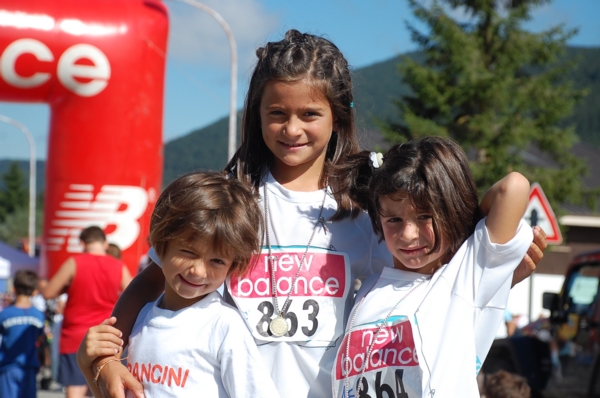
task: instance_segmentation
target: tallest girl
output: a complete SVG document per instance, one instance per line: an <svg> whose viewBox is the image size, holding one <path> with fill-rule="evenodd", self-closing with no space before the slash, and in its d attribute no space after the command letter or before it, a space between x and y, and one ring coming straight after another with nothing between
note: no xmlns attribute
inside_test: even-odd
<svg viewBox="0 0 600 398"><path fill-rule="evenodd" d="M330 395L331 375L338 339L343 336L345 321L353 302L353 279L381 271L391 258L384 245L379 245L366 213L351 209L349 198L335 196L335 188L328 185L329 163L336 163L345 155L358 152L360 148L355 133L351 76L346 59L334 44L323 38L290 30L281 42L272 42L257 50L258 62L252 76L246 100L243 124L243 143L227 167L240 179L249 177L260 193L266 227L263 250L259 263L248 276L230 278L227 283L228 293L247 320L258 347L271 371L271 375L282 397L324 397Z"/></svg>
<svg viewBox="0 0 600 398"><path fill-rule="evenodd" d="M390 264L391 257L384 244L379 244L366 213L351 207L349 198L336 194L336 187L328 185L329 168L344 156L358 152L359 146L355 133L351 77L346 59L334 44L323 38L290 30L282 41L269 43L257 50L258 62L252 75L245 104L242 131L243 143L226 168L233 177L251 181L259 193L266 224L263 249L257 266L248 274L240 276L232 275L227 282L226 296L243 314L282 397L321 398L331 395L331 373L335 356L353 300L353 280L381 271L384 264ZM163 274L157 266L151 265L132 282L119 301L113 313L118 319L117 325L127 339L137 314L144 304L156 299L164 287ZM121 373L119 366L106 366L99 381L113 397L132 379ZM533 260L527 256L520 269L524 271L516 280L523 279L541 258L541 252L535 244L530 250ZM545 248L545 242L538 233L538 245Z"/></svg>

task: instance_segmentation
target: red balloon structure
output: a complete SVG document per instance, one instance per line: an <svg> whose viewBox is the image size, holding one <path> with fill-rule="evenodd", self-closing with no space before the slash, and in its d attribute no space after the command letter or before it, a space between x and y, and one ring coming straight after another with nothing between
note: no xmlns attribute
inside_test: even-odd
<svg viewBox="0 0 600 398"><path fill-rule="evenodd" d="M162 127L165 57L168 28L167 10L159 0L91 0L83 1L61 0L3 0L0 6L0 101L43 102L50 104L51 112L46 175L41 274L51 277L66 258L79 250L78 236L81 229L91 225L98 225L104 229L110 241L121 247L124 261L135 275L140 257L146 252L149 218L161 184L163 163L162 148Z"/></svg>

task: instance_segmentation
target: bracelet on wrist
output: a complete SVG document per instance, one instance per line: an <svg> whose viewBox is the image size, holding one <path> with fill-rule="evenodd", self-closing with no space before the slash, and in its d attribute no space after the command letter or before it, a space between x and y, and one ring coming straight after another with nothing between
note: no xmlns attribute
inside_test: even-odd
<svg viewBox="0 0 600 398"><path fill-rule="evenodd" d="M104 367L110 363L118 361L126 360L128 357L122 358L116 358L116 357L110 359L98 366L94 377L92 381L97 388L98 386L98 380L101 372L104 368Z"/></svg>

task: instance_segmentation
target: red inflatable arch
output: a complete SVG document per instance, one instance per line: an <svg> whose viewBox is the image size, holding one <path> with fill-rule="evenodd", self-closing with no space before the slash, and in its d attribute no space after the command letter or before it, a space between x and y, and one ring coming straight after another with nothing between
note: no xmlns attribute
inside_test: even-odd
<svg viewBox="0 0 600 398"><path fill-rule="evenodd" d="M161 185L162 171L162 124L165 57L168 26L167 10L159 0L89 0L83 1L61 0L3 0L0 6L0 101L43 102L50 104L51 113L47 161L41 274L50 278L67 257L80 250L78 243L79 232L88 225L99 225L105 230L110 241L121 247L124 261L135 275L139 259L146 252L149 217Z"/></svg>

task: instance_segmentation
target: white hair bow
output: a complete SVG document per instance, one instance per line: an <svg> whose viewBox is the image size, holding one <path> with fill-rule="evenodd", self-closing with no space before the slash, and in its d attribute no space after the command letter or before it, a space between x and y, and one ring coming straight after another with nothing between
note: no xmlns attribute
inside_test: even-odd
<svg viewBox="0 0 600 398"><path fill-rule="evenodd" d="M370 152L369 158L370 158L372 165L375 168L380 168L383 162L383 157L382 153L378 152L379 153L374 152Z"/></svg>

